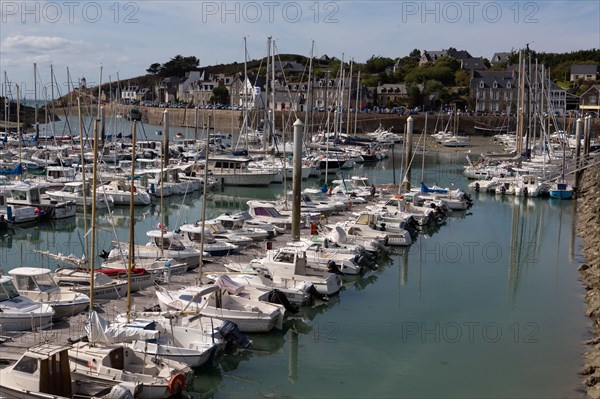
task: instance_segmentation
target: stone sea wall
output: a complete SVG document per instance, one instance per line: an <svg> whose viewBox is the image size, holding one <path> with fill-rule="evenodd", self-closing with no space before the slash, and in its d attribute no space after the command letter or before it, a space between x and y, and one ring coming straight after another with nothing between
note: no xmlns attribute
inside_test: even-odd
<svg viewBox="0 0 600 399"><path fill-rule="evenodd" d="M579 267L583 284L586 290L585 299L587 303L586 315L592 319L595 337L587 342L590 350L584 354L584 367L581 373L584 377L584 382L587 387L587 394L593 398L600 398L600 165L596 165L585 172L579 192L577 207L578 215L578 235L583 239L583 250L586 262Z"/></svg>

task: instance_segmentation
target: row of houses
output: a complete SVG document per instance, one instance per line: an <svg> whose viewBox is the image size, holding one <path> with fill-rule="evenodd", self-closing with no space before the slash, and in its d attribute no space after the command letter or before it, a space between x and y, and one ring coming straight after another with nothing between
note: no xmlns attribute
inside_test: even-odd
<svg viewBox="0 0 600 399"><path fill-rule="evenodd" d="M298 81L300 76L307 76L307 66L294 61L279 61L274 66L276 78L267 83L264 76L237 74L233 75L209 74L205 71L189 71L184 78L163 78L154 88L126 87L117 97L126 100L133 101L152 100L162 102L178 101L198 105L211 104L215 87L226 87L229 94L229 105L263 109L267 106L276 110L306 111L310 108L319 110L334 109L340 104L354 108L360 99L359 107L364 107L367 103L404 105L409 97L407 84L380 84L376 87L358 89L356 80L332 78L327 76L314 79L311 83ZM463 69L468 70L471 76L469 88L470 107L479 112L516 113L519 71L515 65L508 65L505 71L488 70L482 58L473 58L467 51L450 49L439 51L422 51L419 64L424 65L444 57L452 57L460 61ZM532 74L533 80L528 86L532 108L543 99L546 108L550 108L552 112L562 115L569 109L577 108L579 99L546 78L542 78L542 69ZM571 69L571 79L597 80L597 65L574 65ZM513 53L494 53L492 65L507 63Z"/></svg>

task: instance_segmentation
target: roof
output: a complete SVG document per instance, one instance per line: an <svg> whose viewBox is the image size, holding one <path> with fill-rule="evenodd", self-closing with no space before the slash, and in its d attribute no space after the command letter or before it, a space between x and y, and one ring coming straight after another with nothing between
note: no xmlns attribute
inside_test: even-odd
<svg viewBox="0 0 600 399"><path fill-rule="evenodd" d="M493 87L493 84L496 83L498 88L507 88L508 83L510 82L511 86L515 88L517 79L512 72L502 71L474 71L473 76L470 81L470 88L474 90L481 86L479 85L483 80L484 88L489 88Z"/></svg>
<svg viewBox="0 0 600 399"><path fill-rule="evenodd" d="M19 267L14 269L13 269L8 272L10 275L31 276L37 276L41 275L50 274L52 270L38 267Z"/></svg>
<svg viewBox="0 0 600 399"><path fill-rule="evenodd" d="M508 62L512 54L511 52L497 52L492 56L491 63L492 64L500 63L507 62Z"/></svg>
<svg viewBox="0 0 600 399"><path fill-rule="evenodd" d="M593 93L597 95L600 94L600 85L593 85L580 96L580 98L586 97L588 95ZM597 93L594 93L595 92Z"/></svg>
<svg viewBox="0 0 600 399"><path fill-rule="evenodd" d="M146 233L147 237L156 238L163 238L168 239L179 238L179 236L175 233L173 231L169 231L163 232L160 230L151 230Z"/></svg>
<svg viewBox="0 0 600 399"><path fill-rule="evenodd" d="M441 57L446 56L452 57L458 59L467 59L472 57L468 51L464 50L449 49L447 50L435 51L431 51L423 50L421 58L425 58L428 61L434 61Z"/></svg>
<svg viewBox="0 0 600 399"><path fill-rule="evenodd" d="M29 356L35 355L35 357L44 358L44 359L53 355L64 351L70 349L70 346L65 345L45 344L41 344L30 347L25 354Z"/></svg>
<svg viewBox="0 0 600 399"><path fill-rule="evenodd" d="M597 74L597 72L598 66L594 64L575 64L571 66L571 74Z"/></svg>
<svg viewBox="0 0 600 399"><path fill-rule="evenodd" d="M461 68L465 70L485 70L487 69L486 65L485 65L482 57L478 57L480 58L467 58L462 60L461 65L462 63Z"/></svg>

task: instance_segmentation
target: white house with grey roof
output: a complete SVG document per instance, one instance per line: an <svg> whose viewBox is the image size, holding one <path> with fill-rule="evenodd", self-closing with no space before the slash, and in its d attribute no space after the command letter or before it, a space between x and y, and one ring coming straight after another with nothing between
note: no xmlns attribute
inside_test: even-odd
<svg viewBox="0 0 600 399"><path fill-rule="evenodd" d="M586 81L590 80L595 82L597 79L597 72L598 66L594 64L575 64L571 66L570 75L570 81L573 82L582 79Z"/></svg>

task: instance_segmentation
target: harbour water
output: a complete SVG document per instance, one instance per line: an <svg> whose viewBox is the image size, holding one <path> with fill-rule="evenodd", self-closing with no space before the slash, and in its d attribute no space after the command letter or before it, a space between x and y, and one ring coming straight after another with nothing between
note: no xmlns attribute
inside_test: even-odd
<svg viewBox="0 0 600 399"><path fill-rule="evenodd" d="M583 341L588 338L589 322L584 315L583 288L578 280L577 265L582 262L574 232L575 202L528 198L503 197L481 194L474 196L474 206L468 212L457 212L439 230L420 236L408 251L391 255L380 262L380 269L348 282L341 294L320 307L305 309L298 318L289 320L283 332L250 336L254 343L251 350L227 354L218 360L218 368L197 370L191 396L225 398L392 398L477 398L482 397L527 398L584 397L578 372L582 363ZM82 256L84 239L83 218L79 213L75 219L17 230L0 238L0 266L6 271L18 266L45 266L55 269L56 263L32 253L31 248ZM242 210L249 198L274 199L282 190L281 184L265 188L229 188L210 194L206 211L209 217L228 211ZM462 175L463 155L430 153L426 158L424 178L427 183L466 188L467 181ZM111 241L128 237L129 209L117 207L111 215L103 211L98 218L98 250L110 248ZM199 219L201 214L200 194L196 193L190 198L175 197L165 200L164 222L169 228ZM145 231L163 221L157 205L136 209L136 242L146 243ZM348 173L367 175L377 184L392 181L392 160L386 160L373 167L356 168ZM414 181L420 180L421 172L418 165L413 172ZM310 179L305 185L319 186L322 182Z"/></svg>

